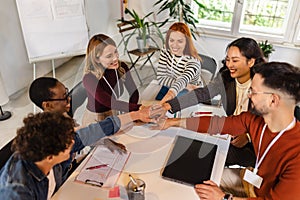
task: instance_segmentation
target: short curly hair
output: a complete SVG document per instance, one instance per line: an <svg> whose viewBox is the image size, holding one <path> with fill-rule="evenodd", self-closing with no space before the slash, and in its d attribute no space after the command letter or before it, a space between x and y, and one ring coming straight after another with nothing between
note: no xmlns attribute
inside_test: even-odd
<svg viewBox="0 0 300 200"><path fill-rule="evenodd" d="M12 149L20 154L23 159L34 162L40 161L44 159L50 155L57 155L65 150L72 144L72 140L74 140L74 120L70 118L64 116L59 113L53 112L42 112L44 113L30 114L23 120L24 126L17 130L17 135L12 144Z"/></svg>

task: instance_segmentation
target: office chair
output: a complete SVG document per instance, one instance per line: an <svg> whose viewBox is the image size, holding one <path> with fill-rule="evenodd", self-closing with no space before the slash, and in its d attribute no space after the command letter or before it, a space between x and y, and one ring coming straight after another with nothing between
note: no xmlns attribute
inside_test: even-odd
<svg viewBox="0 0 300 200"><path fill-rule="evenodd" d="M204 78L202 74L201 72L201 77L205 84L207 84L211 81L212 81L216 74L217 70L217 64L214 58L204 55L199 53L199 55L202 59L201 64L202 72L205 72L205 70L209 72L211 74L210 78Z"/></svg>
<svg viewBox="0 0 300 200"><path fill-rule="evenodd" d="M71 107L69 112L68 113L69 116L72 117L73 117L76 110L83 104L87 97L87 94L85 88L84 89L83 84L81 80L77 85L73 87L69 94L71 98L70 105Z"/></svg>
<svg viewBox="0 0 300 200"><path fill-rule="evenodd" d="M11 149L12 141L14 140L9 141L1 150L0 148L0 171L2 168L13 153L13 151Z"/></svg>
<svg viewBox="0 0 300 200"><path fill-rule="evenodd" d="M143 85L142 81L138 72L135 66L140 59L140 58L145 57L146 57L146 59L141 66L141 68L148 62L149 62L153 70L155 75L156 75L156 71L151 60L151 58L154 54L155 52L160 50L159 48L151 46L149 48L142 51L137 48L132 50L129 50L127 49L128 43L126 35L129 36L126 34L125 36L126 31L129 34L133 33L135 27L134 27L129 23L125 22L121 22L117 24L117 26L122 37L121 42L122 43L124 44L124 50L127 54L130 60L131 64L130 68L129 66L130 71L133 67L142 86ZM132 57L133 56L137 57L134 61Z"/></svg>

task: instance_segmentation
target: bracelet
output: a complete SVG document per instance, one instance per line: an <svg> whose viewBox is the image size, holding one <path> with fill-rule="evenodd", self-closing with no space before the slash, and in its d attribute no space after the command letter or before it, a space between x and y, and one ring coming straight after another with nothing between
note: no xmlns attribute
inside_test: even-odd
<svg viewBox="0 0 300 200"><path fill-rule="evenodd" d="M250 144L252 141L249 133L246 133L246 135Z"/></svg>
<svg viewBox="0 0 300 200"><path fill-rule="evenodd" d="M226 193L222 199L223 200L233 200L233 195L229 193Z"/></svg>

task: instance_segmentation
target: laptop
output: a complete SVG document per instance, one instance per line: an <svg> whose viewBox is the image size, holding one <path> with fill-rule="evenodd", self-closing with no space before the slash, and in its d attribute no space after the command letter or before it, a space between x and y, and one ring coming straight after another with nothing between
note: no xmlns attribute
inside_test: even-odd
<svg viewBox="0 0 300 200"><path fill-rule="evenodd" d="M172 181L178 182L184 184L193 186L196 184L202 183L206 180L210 180L216 154L217 149L217 145L198 140L185 137L181 136L176 136L173 147L170 152L165 166L162 170L162 178Z"/></svg>

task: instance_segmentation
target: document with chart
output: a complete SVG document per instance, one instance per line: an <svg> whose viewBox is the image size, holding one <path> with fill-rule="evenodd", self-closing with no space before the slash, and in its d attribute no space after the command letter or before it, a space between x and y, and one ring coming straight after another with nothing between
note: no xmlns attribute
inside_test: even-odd
<svg viewBox="0 0 300 200"><path fill-rule="evenodd" d="M112 153L106 146L100 145L93 149L90 156L87 161L82 168L75 180L84 183L96 186L103 187L113 187L116 183L123 169L126 162L129 157L130 153L120 153L116 151Z"/></svg>

